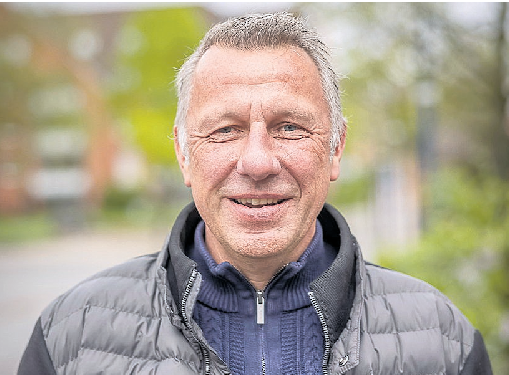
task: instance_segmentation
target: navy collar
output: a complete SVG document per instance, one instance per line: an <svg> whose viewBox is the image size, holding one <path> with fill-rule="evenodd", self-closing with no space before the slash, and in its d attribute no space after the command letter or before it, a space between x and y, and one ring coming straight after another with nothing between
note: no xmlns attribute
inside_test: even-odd
<svg viewBox="0 0 509 375"><path fill-rule="evenodd" d="M240 272L227 262L217 264L208 251L204 239L205 224L202 220L196 228L194 235L194 243L190 246L188 254L197 264L198 271L203 275L197 300L201 303L218 310L226 312L237 312L242 311L249 314L254 313L252 301L256 293L255 289ZM265 291L267 302L267 313L274 313L294 310L311 305L308 295L310 283L317 279L333 262L337 254L337 250L323 240L322 225L317 221L315 233L310 245L296 262L291 262L271 280ZM277 303L270 303L270 301L277 301Z"/></svg>

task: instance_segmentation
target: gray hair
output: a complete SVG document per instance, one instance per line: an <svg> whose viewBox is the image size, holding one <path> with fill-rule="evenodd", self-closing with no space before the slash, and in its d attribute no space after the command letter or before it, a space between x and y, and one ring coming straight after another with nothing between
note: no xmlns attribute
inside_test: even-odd
<svg viewBox="0 0 509 375"><path fill-rule="evenodd" d="M192 81L195 70L202 56L211 46L216 45L220 47L244 50L253 50L291 45L301 48L307 52L317 67L320 77L324 96L328 104L331 127L330 151L332 156L339 143L346 133L346 122L343 118L338 83L339 77L335 72L330 61L329 51L316 32L305 25L303 19L286 12L279 12L270 14L254 14L227 20L212 27L206 34L193 54L188 57L177 74L176 84L178 103L174 127L178 129L178 141L185 157L188 162L188 152L186 122L192 87Z"/></svg>

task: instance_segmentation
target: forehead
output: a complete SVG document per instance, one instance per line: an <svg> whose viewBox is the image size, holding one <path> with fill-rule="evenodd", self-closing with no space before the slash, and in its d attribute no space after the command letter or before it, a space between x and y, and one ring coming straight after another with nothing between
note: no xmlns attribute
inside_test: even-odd
<svg viewBox="0 0 509 375"><path fill-rule="evenodd" d="M319 72L311 57L301 48L293 46L287 46L254 50L243 50L213 46L204 53L197 66L193 79L192 102L200 102L214 97L216 101L220 100L229 101L233 99L227 95L234 94L238 97L246 95L259 100L269 100L268 96L281 98L286 95L304 98L310 101L325 103Z"/></svg>
<svg viewBox="0 0 509 375"><path fill-rule="evenodd" d="M204 54L197 65L196 72L197 75L205 71L209 71L215 67L228 73L232 74L236 72L240 72L244 73L248 70L254 74L268 73L267 68L271 67L274 71L281 67L287 70L289 74L296 71L305 70L309 72L313 71L319 73L313 61L306 51L296 46L287 45L276 48L266 48L251 50L243 50L232 48L225 48L217 46L211 46Z"/></svg>

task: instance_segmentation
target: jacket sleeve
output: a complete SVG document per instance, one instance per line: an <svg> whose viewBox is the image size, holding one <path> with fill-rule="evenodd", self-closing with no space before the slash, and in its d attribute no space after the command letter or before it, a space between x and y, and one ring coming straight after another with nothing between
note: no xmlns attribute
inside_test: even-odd
<svg viewBox="0 0 509 375"><path fill-rule="evenodd" d="M480 333L476 329L474 337L474 343L471 351L468 356L462 371L461 370L461 375L493 375L491 365L487 351L482 337Z"/></svg>
<svg viewBox="0 0 509 375"><path fill-rule="evenodd" d="M40 318L39 318L34 328L32 335L21 359L18 369L17 375L56 375L56 372L49 354L43 334L41 322Z"/></svg>

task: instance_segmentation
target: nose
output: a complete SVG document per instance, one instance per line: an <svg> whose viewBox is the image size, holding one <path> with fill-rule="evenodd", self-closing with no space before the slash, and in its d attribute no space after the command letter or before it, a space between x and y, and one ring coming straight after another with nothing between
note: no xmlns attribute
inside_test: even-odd
<svg viewBox="0 0 509 375"><path fill-rule="evenodd" d="M262 123L253 123L250 128L249 134L246 139L246 143L237 163L237 170L240 174L250 176L254 181L259 181L264 179L271 175L277 174L281 171L281 166L273 151L273 147L272 140L264 124Z"/></svg>

